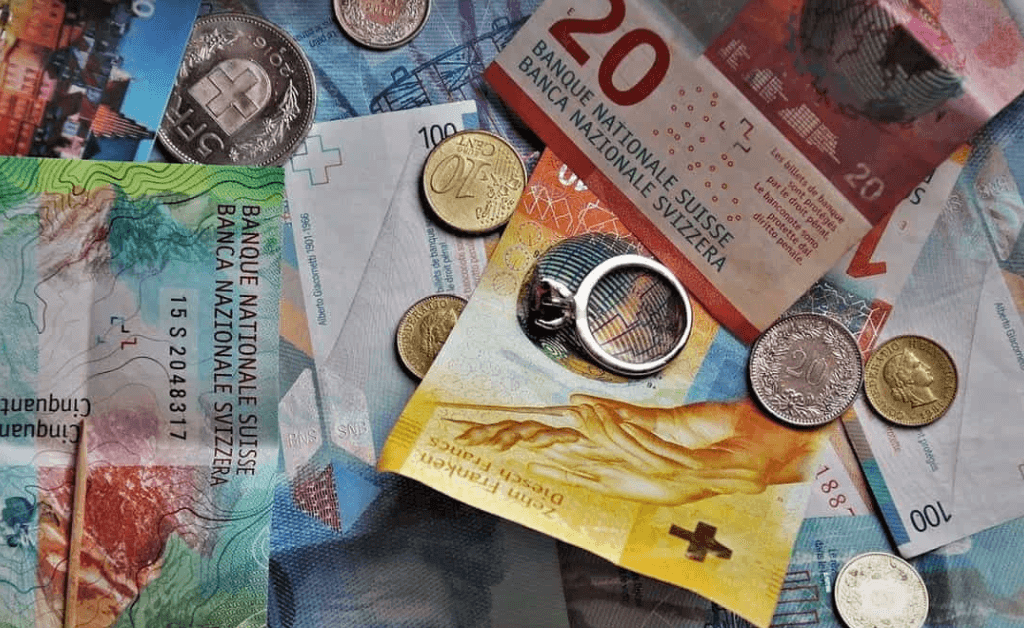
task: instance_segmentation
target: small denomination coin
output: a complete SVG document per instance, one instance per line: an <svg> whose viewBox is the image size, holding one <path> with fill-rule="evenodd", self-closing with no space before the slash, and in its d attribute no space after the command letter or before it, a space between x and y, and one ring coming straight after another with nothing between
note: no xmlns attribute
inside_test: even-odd
<svg viewBox="0 0 1024 628"><path fill-rule="evenodd" d="M924 623L928 613L929 603L928 593L922 578L913 566L897 556L882 552L868 552L850 559L839 571L834 586L834 599L839 616L848 628L920 628Z"/></svg>
<svg viewBox="0 0 1024 628"><path fill-rule="evenodd" d="M314 119L316 91L312 67L299 46L286 32L268 21L249 15L228 13L201 17L195 22L159 132L159 137L164 147L181 161L196 163L265 166L282 164L305 138Z"/></svg>
<svg viewBox="0 0 1024 628"><path fill-rule="evenodd" d="M861 353L853 336L842 324L826 316L814 314L801 314L780 319L759 336L752 347L748 365L751 385L755 397L770 414L781 421L797 426L819 426L836 419L851 405L859 390L863 379L863 365Z"/></svg>
<svg viewBox="0 0 1024 628"><path fill-rule="evenodd" d="M439 219L452 228L467 233L479 234L495 230L505 224L512 215L525 188L527 177L523 162L509 143L494 134L477 130L469 130L453 134L439 143L426 158L423 174L423 188L428 204Z"/></svg>
<svg viewBox="0 0 1024 628"><path fill-rule="evenodd" d="M877 413L891 422L906 426L922 426L935 421L947 411L955 398L958 382L957 372L951 356L939 345L930 339L913 335L905 335L890 339L873 352L865 366L865 390L868 400Z"/></svg>
<svg viewBox="0 0 1024 628"><path fill-rule="evenodd" d="M392 49L406 44L416 36L426 23L430 10L430 0L334 0L333 4L335 16L344 32L357 43L370 48L379 49Z"/></svg>
<svg viewBox="0 0 1024 628"><path fill-rule="evenodd" d="M428 296L414 303L402 316L397 326L396 341L399 357L406 368L418 378L422 378L427 371L454 327L467 302L461 296L442 294Z"/></svg>

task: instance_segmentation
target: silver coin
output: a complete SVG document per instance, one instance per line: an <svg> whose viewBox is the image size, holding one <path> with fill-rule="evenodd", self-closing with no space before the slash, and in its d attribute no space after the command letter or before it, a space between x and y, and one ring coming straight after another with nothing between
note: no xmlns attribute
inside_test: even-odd
<svg viewBox="0 0 1024 628"><path fill-rule="evenodd" d="M798 426L816 426L826 424L841 415L853 402L863 382L863 366L862 355L852 334L841 324L828 317L814 314L801 314L780 319L759 336L752 347L748 367L753 394L767 412L781 421Z"/></svg>
<svg viewBox="0 0 1024 628"><path fill-rule="evenodd" d="M305 138L314 119L316 92L312 67L297 43L285 32L268 21L246 14L215 14L198 19L195 24L159 132L159 137L164 147L180 160L195 163L265 166L282 164Z"/></svg>
<svg viewBox="0 0 1024 628"><path fill-rule="evenodd" d="M430 0L333 0L334 12L339 24L346 34L359 44L373 49L392 49L406 44L416 36L426 23L430 10Z"/></svg>
<svg viewBox="0 0 1024 628"><path fill-rule="evenodd" d="M838 614L848 628L875 628L881 626L892 628L920 628L924 623L928 614L929 598L923 579L913 566L897 556L882 552L869 552L857 556L849 560L838 573L834 587L834 597Z"/></svg>

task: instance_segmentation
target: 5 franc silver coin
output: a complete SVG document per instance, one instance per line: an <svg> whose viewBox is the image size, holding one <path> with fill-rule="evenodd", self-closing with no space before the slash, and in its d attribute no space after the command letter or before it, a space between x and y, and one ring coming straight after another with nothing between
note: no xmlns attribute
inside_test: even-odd
<svg viewBox="0 0 1024 628"><path fill-rule="evenodd" d="M176 157L185 162L209 164L264 166L283 164L305 138L314 119L316 91L312 67L297 43L284 30L265 20L246 14L216 14L197 19L191 34L159 132L162 145Z"/></svg>
<svg viewBox="0 0 1024 628"><path fill-rule="evenodd" d="M863 366L862 355L852 334L841 324L829 317L815 314L801 314L780 319L759 336L752 346L748 368L753 395L768 413L780 421L799 427L811 427L823 425L839 417L853 402L863 382Z"/></svg>
<svg viewBox="0 0 1024 628"><path fill-rule="evenodd" d="M426 23L430 10L430 0L333 0L334 13L343 31L353 40L363 46L376 49L392 49L406 44L416 36Z"/></svg>
<svg viewBox="0 0 1024 628"><path fill-rule="evenodd" d="M922 628L927 617L929 606L929 597L924 581L914 567L897 556L882 552L868 552L850 559L839 571L834 586L834 598L838 614L848 628Z"/></svg>

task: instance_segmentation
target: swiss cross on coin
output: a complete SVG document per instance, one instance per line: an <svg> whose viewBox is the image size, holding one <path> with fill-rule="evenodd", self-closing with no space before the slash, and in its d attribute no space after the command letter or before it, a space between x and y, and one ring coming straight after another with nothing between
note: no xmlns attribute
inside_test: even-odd
<svg viewBox="0 0 1024 628"><path fill-rule="evenodd" d="M687 551L687 558L703 563L709 552L715 557L725 560L730 558L733 551L714 538L718 528L699 521L694 531L690 531L673 524L669 532L672 535L690 542Z"/></svg>
<svg viewBox="0 0 1024 628"><path fill-rule="evenodd" d="M329 177L328 168L342 165L342 160L340 154L340 149L336 147L324 148L322 137L317 135L307 137L307 138L290 160L292 170L297 173L305 172L309 175L311 185L319 185L329 183Z"/></svg>

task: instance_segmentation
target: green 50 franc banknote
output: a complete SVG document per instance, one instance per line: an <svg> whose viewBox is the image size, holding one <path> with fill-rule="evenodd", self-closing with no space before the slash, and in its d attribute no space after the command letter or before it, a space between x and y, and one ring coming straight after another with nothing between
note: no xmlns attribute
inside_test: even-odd
<svg viewBox="0 0 1024 628"><path fill-rule="evenodd" d="M659 375L629 379L600 368L565 333L543 334L524 316L534 264L553 250L600 248L645 252L615 216L549 152L542 157L522 199L458 324L400 417L380 457L379 468L409 476L465 502L589 550L626 568L692 589L762 626L769 624L809 492L804 479L814 474L814 463L829 430L797 430L768 419L746 396L747 349L699 307L694 307L692 332L683 351ZM621 304L628 309L630 296L643 297L628 291Z"/></svg>
<svg viewBox="0 0 1024 628"><path fill-rule="evenodd" d="M0 626L60 626L63 614L73 473L70 462L83 425L88 431L88 487L85 502L78 617L94 627L142 625L241 625L266 619L270 516L278 464L278 364L281 228L283 177L280 170L8 158L0 160L0 262L3 268L0 305L0 497L4 543L0 543Z"/></svg>

